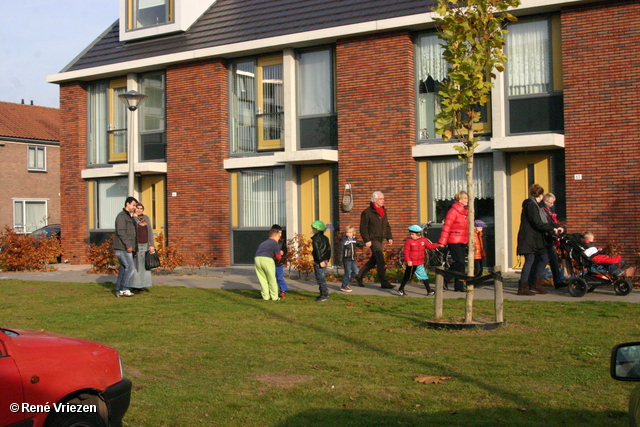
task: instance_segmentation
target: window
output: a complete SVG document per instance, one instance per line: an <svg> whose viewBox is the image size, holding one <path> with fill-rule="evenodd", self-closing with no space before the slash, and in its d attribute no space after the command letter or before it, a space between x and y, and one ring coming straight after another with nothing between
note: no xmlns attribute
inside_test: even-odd
<svg viewBox="0 0 640 427"><path fill-rule="evenodd" d="M104 82L98 82L90 84L88 90L88 161L89 165L102 165L117 162L125 162L127 158L127 137L126 126L127 110L124 104L117 96L126 92L126 79L122 78Z"/></svg>
<svg viewBox="0 0 640 427"><path fill-rule="evenodd" d="M174 21L174 0L127 0L127 29L132 30L155 26L168 23Z"/></svg>
<svg viewBox="0 0 640 427"><path fill-rule="evenodd" d="M334 89L334 78L333 53L332 49L324 49L320 50L306 51L300 53L298 57L298 111L300 148L337 147L337 118L335 112Z"/></svg>
<svg viewBox="0 0 640 427"><path fill-rule="evenodd" d="M42 146L28 146L28 170L42 171L46 171L46 147Z"/></svg>
<svg viewBox="0 0 640 427"><path fill-rule="evenodd" d="M124 206L124 202L128 195L128 183L127 178L108 178L89 182L89 229L112 230L115 228L115 218Z"/></svg>
<svg viewBox="0 0 640 427"><path fill-rule="evenodd" d="M252 264L255 252L255 248L266 239L266 231L274 224L285 225L286 221L285 168L262 168L258 169L248 169L231 173L232 207L233 264Z"/></svg>
<svg viewBox="0 0 640 427"><path fill-rule="evenodd" d="M14 230L18 233L31 233L37 229L47 225L47 201L43 200L14 200Z"/></svg>
<svg viewBox="0 0 640 427"><path fill-rule="evenodd" d="M283 92L283 76L282 55L271 56L235 62L232 66L232 130L231 153L250 153L260 151L283 149L283 131L284 115Z"/></svg>
<svg viewBox="0 0 640 427"><path fill-rule="evenodd" d="M467 188L466 163L454 157L434 158L428 162L428 176L429 218L438 223L443 222L457 192ZM474 175L475 213L476 219L480 219L493 224L494 212L493 161L491 156L479 156L474 156Z"/></svg>
<svg viewBox="0 0 640 427"><path fill-rule="evenodd" d="M140 91L149 97L142 105L140 109L140 153L141 161L166 161L166 155L165 108L165 77L164 72L153 72L142 75L140 80L141 86Z"/></svg>
<svg viewBox="0 0 640 427"><path fill-rule="evenodd" d="M441 112L441 98L438 94L439 88L442 83L447 77L449 65L443 58L443 50L441 46L442 42L435 33L421 34L417 39L417 57L416 64L417 70L416 74L418 91L417 123L418 127L417 138L419 142L441 138L435 131L435 116ZM490 124L489 109L487 105L480 107L481 118L474 126L474 132L478 134L486 134L491 131Z"/></svg>
<svg viewBox="0 0 640 427"><path fill-rule="evenodd" d="M506 41L508 102L509 114L509 134L561 131L564 129L560 35L560 22L558 17L542 17L509 25Z"/></svg>

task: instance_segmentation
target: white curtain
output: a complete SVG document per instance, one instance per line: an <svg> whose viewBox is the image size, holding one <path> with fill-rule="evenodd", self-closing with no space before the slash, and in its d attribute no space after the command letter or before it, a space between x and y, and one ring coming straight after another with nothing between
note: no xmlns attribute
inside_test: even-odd
<svg viewBox="0 0 640 427"><path fill-rule="evenodd" d="M91 85L88 92L89 100L88 129L88 148L89 164L105 164L108 162L107 115L107 82L96 83Z"/></svg>
<svg viewBox="0 0 640 427"><path fill-rule="evenodd" d="M430 76L437 82L441 82L446 78L448 71L448 64L443 58L443 49L441 45L442 41L438 38L437 34L428 34L420 37L418 41L419 53L418 52L419 70L419 80L424 81Z"/></svg>
<svg viewBox="0 0 640 427"><path fill-rule="evenodd" d="M322 51L305 52L300 55L298 63L299 83L300 87L298 92L299 114L303 116L324 114L328 114L332 113L332 94L331 85L332 79L331 54L331 50L320 50Z"/></svg>
<svg viewBox="0 0 640 427"><path fill-rule="evenodd" d="M508 95L512 96L542 93L547 93L551 91L551 51L549 31L549 24L547 20L536 21L512 24L508 26L508 32L506 42L506 52L508 56Z"/></svg>
<svg viewBox="0 0 640 427"><path fill-rule="evenodd" d="M25 204L25 220L26 232L28 233L32 232L41 227L47 225L47 206L46 202L36 202L27 201Z"/></svg>
<svg viewBox="0 0 640 427"><path fill-rule="evenodd" d="M261 169L247 170L240 173L240 189L241 193L240 197L241 227L270 227L273 223L282 224L286 223L285 182L284 168L275 168L271 169Z"/></svg>
<svg viewBox="0 0 640 427"><path fill-rule="evenodd" d="M248 62L240 62L235 65L235 71L233 101L234 102L233 111L234 133L231 150L234 153L242 153L255 151L256 142L255 123L256 102L255 85L255 64L252 60Z"/></svg>
<svg viewBox="0 0 640 427"><path fill-rule="evenodd" d="M436 159L429 161L429 192L433 200L451 200L460 189L466 191L467 187L466 168L466 163L456 158L447 158L443 159ZM474 156L474 186L475 198L479 199L490 198L494 198L493 173L493 161L491 156Z"/></svg>
<svg viewBox="0 0 640 427"><path fill-rule="evenodd" d="M96 228L101 229L115 229L115 219L117 215L124 207L124 202L128 195L128 185L127 178L109 178L98 181L97 186L97 205L96 210L97 214L96 223Z"/></svg>

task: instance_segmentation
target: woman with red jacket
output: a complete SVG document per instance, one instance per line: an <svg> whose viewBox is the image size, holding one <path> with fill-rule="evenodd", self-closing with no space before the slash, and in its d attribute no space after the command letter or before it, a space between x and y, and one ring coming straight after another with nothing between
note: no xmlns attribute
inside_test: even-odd
<svg viewBox="0 0 640 427"><path fill-rule="evenodd" d="M450 270L465 274L465 259L469 237L468 228L468 207L469 199L468 194L464 191L460 191L454 197L455 201L446 216L438 243L441 245L447 245L452 257L452 262ZM456 292L465 292L464 286L460 280L456 278L454 288Z"/></svg>

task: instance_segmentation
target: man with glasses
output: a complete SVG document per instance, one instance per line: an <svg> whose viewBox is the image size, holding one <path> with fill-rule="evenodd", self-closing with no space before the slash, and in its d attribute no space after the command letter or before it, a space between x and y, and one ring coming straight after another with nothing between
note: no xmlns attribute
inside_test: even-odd
<svg viewBox="0 0 640 427"><path fill-rule="evenodd" d="M391 229L389 224L387 212L384 206L385 200L384 195L381 191L377 191L372 194L370 206L361 213L360 233L365 243L365 246L370 248L372 253L370 258L360 271L356 278L358 285L364 288L363 278L372 267L377 267L379 279L382 289L393 289L395 286L390 283L386 276L385 262L383 251L383 240L387 240L389 245L393 244Z"/></svg>

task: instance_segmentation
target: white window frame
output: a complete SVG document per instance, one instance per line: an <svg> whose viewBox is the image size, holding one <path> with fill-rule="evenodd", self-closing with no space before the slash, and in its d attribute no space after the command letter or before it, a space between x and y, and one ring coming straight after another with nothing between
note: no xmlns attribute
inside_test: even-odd
<svg viewBox="0 0 640 427"><path fill-rule="evenodd" d="M13 224L15 232L21 234L28 234L37 229L48 225L48 199L29 199L31 198L19 199L12 199ZM26 203L33 203L44 204L45 210L45 214L42 219L36 222L34 227L28 227L26 215L27 215ZM16 211L15 207L16 203L22 203L22 218L16 218Z"/></svg>
<svg viewBox="0 0 640 427"><path fill-rule="evenodd" d="M27 160L28 170L33 171L47 171L46 150L46 146L29 145L27 152ZM39 156L42 156L42 167L38 166L39 162ZM31 155L32 151L36 153L33 157L33 162Z"/></svg>

